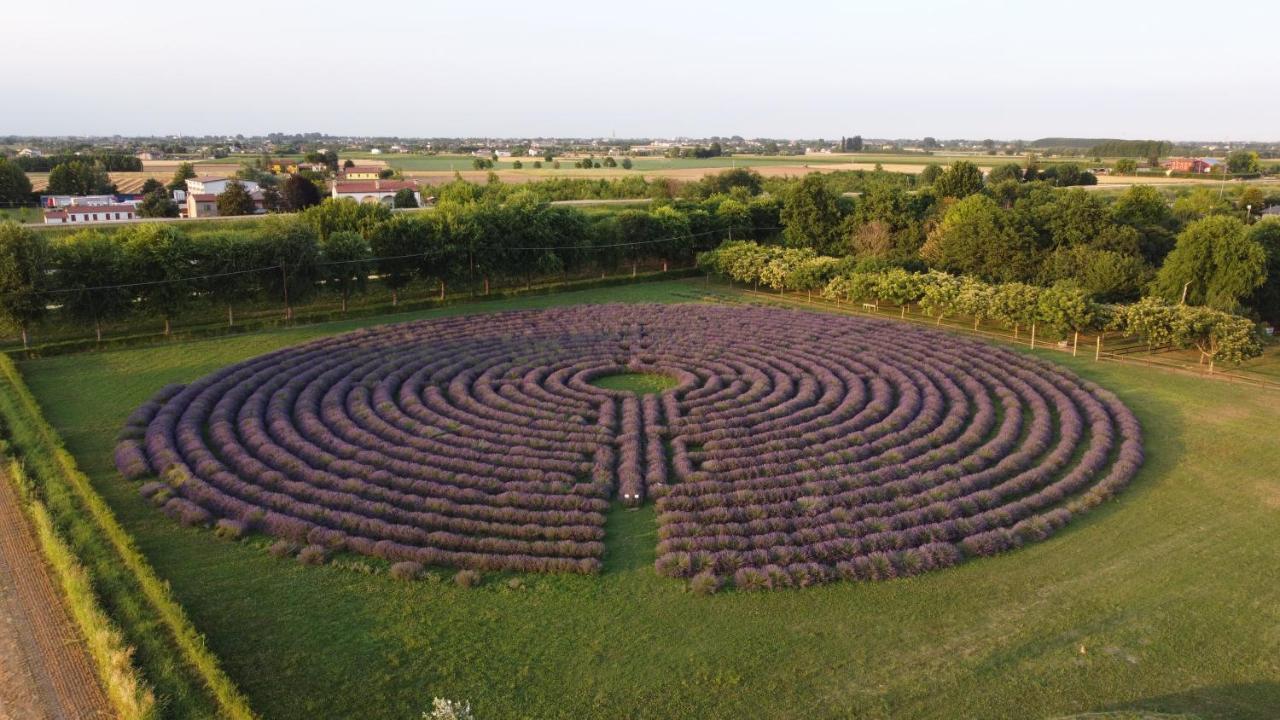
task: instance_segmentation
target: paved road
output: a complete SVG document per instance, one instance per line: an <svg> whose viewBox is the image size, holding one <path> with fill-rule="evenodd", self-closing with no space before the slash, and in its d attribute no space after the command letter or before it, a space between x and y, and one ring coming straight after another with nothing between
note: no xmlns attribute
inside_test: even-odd
<svg viewBox="0 0 1280 720"><path fill-rule="evenodd" d="M45 563L9 478L0 476L0 720L73 720L111 718L112 714L81 637L65 607L51 570Z"/></svg>

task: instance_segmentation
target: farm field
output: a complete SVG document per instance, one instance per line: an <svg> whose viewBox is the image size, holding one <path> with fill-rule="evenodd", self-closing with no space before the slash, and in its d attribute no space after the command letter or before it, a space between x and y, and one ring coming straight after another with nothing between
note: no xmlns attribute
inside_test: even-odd
<svg viewBox="0 0 1280 720"><path fill-rule="evenodd" d="M446 183L460 176L469 182L485 183L492 171L503 182L516 184L558 177L613 179L636 175L694 181L732 167L752 168L765 177L801 176L813 172L829 172L845 170L873 170L878 166L888 172L917 173L930 163L947 165L957 160L971 161L985 171L1002 164L1024 162L1021 156L951 155L847 154L797 156L738 156L702 159L643 157L631 158L635 166L629 170L621 168L578 169L572 167L573 157L561 157L562 167L557 169L545 164L543 168L531 167L538 158L520 158L525 166L518 170L512 167L513 158L501 158L492 170L474 170L471 155L435 155L346 153L341 157L361 163L381 165L400 170L405 176L433 185ZM168 183L180 161L146 161L144 172L113 172L108 175L122 194L137 194L147 179L154 178ZM1219 182L1189 178L1170 178L1155 174L1132 176L1100 176L1096 188L1123 187L1134 184L1181 185ZM258 157L226 158L194 161L200 175L233 175L244 162L254 162ZM48 173L27 173L36 193L47 189ZM1091 165L1088 159L1068 158L1061 161ZM1042 158L1042 162L1056 162L1051 158Z"/></svg>
<svg viewBox="0 0 1280 720"><path fill-rule="evenodd" d="M656 528L652 503L636 511L614 507L605 518L604 573L598 576L520 575L521 587L510 587L507 574L490 573L479 588L464 589L447 582L406 583L333 565L314 569L270 557L261 538L232 544L205 531L181 528L145 502L111 466L115 437L128 414L167 382L188 382L226 365L290 345L377 322L465 314L482 308L467 306L197 342L24 362L21 369L54 426L209 641L226 669L264 718L341 717L416 718L434 696L468 699L481 717L746 717L750 716L1047 718L1089 711L1141 709L1219 718L1269 718L1280 703L1280 580L1274 564L1280 544L1273 530L1280 511L1280 449L1271 438L1280 422L1280 399L1258 390L1049 352L1043 355L1114 391L1142 422L1147 462L1121 496L1075 519L1054 537L1019 550L907 579L870 583L839 582L801 590L695 596L683 582L654 575ZM745 295L687 280L484 304L484 311L607 302L747 302Z"/></svg>

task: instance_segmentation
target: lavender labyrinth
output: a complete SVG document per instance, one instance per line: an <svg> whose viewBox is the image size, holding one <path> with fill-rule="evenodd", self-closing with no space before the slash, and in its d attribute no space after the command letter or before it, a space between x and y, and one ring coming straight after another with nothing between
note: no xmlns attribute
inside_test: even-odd
<svg viewBox="0 0 1280 720"><path fill-rule="evenodd" d="M380 326L293 347L230 366L186 386L168 386L129 416L115 463L170 515L186 524L232 528L404 562L489 570L596 573L606 552L604 522L612 502L656 504L659 533L656 570L666 576L716 575L746 589L804 586L838 579L867 580L912 575L1043 539L1126 485L1143 461L1139 423L1113 394L1058 367L1018 352L893 321L753 307L618 304L480 315ZM600 378L627 372L668 375L675 386L644 396L591 384Z"/></svg>

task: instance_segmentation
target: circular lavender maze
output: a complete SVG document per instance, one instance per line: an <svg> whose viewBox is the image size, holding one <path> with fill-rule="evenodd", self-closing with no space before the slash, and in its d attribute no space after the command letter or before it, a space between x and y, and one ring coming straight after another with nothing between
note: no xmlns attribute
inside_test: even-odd
<svg viewBox="0 0 1280 720"><path fill-rule="evenodd" d="M115 457L122 474L136 480L158 475L167 484L149 483L169 514L189 524L232 523L270 535L402 561L490 570L597 573L606 550L604 524L611 503L657 503L657 572L678 578L711 572L745 588L800 586L837 579L879 579L916 574L1044 538L1124 486L1143 461L1139 423L1113 394L1050 363L1014 351L893 321L752 307L618 304L480 315L380 326L288 348L225 368L187 386L168 386L129 418ZM672 389L648 396L595 387L592 380L622 372L663 373L678 381Z"/></svg>

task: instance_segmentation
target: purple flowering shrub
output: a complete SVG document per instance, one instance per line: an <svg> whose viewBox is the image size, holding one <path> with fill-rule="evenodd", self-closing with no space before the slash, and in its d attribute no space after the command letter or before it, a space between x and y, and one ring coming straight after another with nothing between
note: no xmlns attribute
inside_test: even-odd
<svg viewBox="0 0 1280 720"><path fill-rule="evenodd" d="M259 531L305 550L307 563L343 551L375 556L402 567L448 566L475 571L599 573L604 552L604 519L613 500L632 507L653 500L658 511L657 573L696 580L700 592L728 583L743 589L802 587L827 581L901 578L1040 541L1124 487L1143 461L1138 420L1113 394L1048 362L981 342L890 321L745 307L606 305L492 314L378 326L289 348L230 366L185 386L169 386L131 415L120 433L116 466L179 523L218 527L224 535ZM672 389L645 396L594 386L595 378L627 371L667 374L678 382Z"/></svg>

